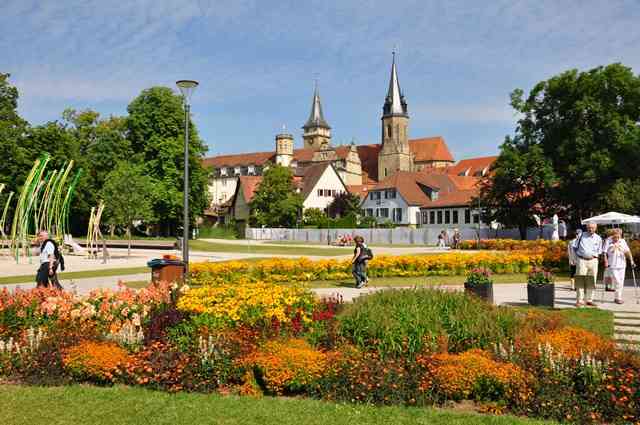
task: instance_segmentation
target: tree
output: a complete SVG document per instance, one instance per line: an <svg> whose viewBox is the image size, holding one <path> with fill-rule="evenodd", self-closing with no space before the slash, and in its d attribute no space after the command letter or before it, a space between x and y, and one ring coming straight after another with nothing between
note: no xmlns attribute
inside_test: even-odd
<svg viewBox="0 0 640 425"><path fill-rule="evenodd" d="M328 217L323 211L318 208L309 208L304 210L303 217L303 221L305 225L310 226L314 226L319 228L328 227Z"/></svg>
<svg viewBox="0 0 640 425"><path fill-rule="evenodd" d="M15 191L22 185L31 166L29 163L33 161L29 157L28 152L25 148L24 137L25 132L28 127L28 123L20 117L17 111L19 93L17 89L9 83L10 74L6 74L0 73L0 142L2 146L4 159L0 163L0 182L6 185L4 192ZM3 201L0 205L5 205Z"/></svg>
<svg viewBox="0 0 640 425"><path fill-rule="evenodd" d="M329 216L333 218L349 216L349 215L356 216L360 214L360 209L361 199L357 195L347 192L342 192L336 196L327 209Z"/></svg>
<svg viewBox="0 0 640 425"><path fill-rule="evenodd" d="M173 93L171 89L164 87L154 87L145 90L129 104L127 123L128 135L133 152L143 161L145 174L151 177L155 182L154 213L160 225L161 234L173 234L182 220L184 173L184 135L185 117L181 97ZM189 118L189 187L189 213L192 220L203 212L208 205L208 174L202 163L203 156L207 149L200 139L194 123Z"/></svg>
<svg viewBox="0 0 640 425"><path fill-rule="evenodd" d="M297 191L293 183L293 176L291 171L288 167L284 167L280 165L270 165L267 168L253 198L250 203L251 213L251 219L253 223L261 226L276 227L295 227L303 207L303 201L301 196Z"/></svg>
<svg viewBox="0 0 640 425"><path fill-rule="evenodd" d="M144 221L148 222L154 220L153 207L154 184L152 179L145 175L144 166L123 161L118 164L108 175L104 186L100 194L105 202L105 214L107 223L125 227L128 240L128 255L130 255L132 234L131 229L135 221Z"/></svg>
<svg viewBox="0 0 640 425"><path fill-rule="evenodd" d="M480 184L480 198L472 201L474 205L480 204L483 209L483 218L486 222L495 221L507 226L518 227L522 239L526 239L527 228L535 224L533 214L544 216L552 209L552 192L556 181L550 162L544 155L540 146L533 146L528 149L523 148L518 141L507 138L501 149L500 155L492 166L489 176L482 180Z"/></svg>
<svg viewBox="0 0 640 425"><path fill-rule="evenodd" d="M571 70L537 84L524 100L522 90L515 90L512 94L512 105L522 116L516 129L516 141L525 150L538 145L550 162L558 181L555 193L559 202L569 208L574 224L579 223L582 218L601 211L603 199L620 187L619 180L635 179L640 156L640 76L634 75L631 69L619 64L614 64L604 67L598 67L586 72Z"/></svg>

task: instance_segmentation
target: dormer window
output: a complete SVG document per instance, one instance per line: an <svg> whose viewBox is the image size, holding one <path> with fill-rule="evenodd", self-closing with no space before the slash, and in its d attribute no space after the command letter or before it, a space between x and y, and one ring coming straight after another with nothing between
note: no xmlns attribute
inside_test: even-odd
<svg viewBox="0 0 640 425"><path fill-rule="evenodd" d="M435 190L432 190L430 195L430 199L433 201L437 200L439 192Z"/></svg>
<svg viewBox="0 0 640 425"><path fill-rule="evenodd" d="M249 165L247 171L248 175L255 175L255 166L253 165Z"/></svg>
<svg viewBox="0 0 640 425"><path fill-rule="evenodd" d="M225 167L221 167L220 170L220 175L222 176L226 176L227 174L227 168Z"/></svg>
<svg viewBox="0 0 640 425"><path fill-rule="evenodd" d="M234 174L236 175L240 175L241 173L241 167L237 166L238 167L234 167Z"/></svg>

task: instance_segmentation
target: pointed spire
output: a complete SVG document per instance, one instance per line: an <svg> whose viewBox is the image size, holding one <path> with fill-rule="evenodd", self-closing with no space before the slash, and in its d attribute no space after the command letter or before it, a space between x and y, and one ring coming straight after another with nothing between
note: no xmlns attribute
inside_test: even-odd
<svg viewBox="0 0 640 425"><path fill-rule="evenodd" d="M311 112L309 117L303 128L304 129L316 127L320 127L330 129L330 127L324 118L321 104L319 92L317 78L315 81L314 94L312 104Z"/></svg>
<svg viewBox="0 0 640 425"><path fill-rule="evenodd" d="M395 49L392 53L393 58L392 63L391 73L388 91L385 99L385 103L383 109L384 115L407 115L407 105L401 90L399 84L395 60Z"/></svg>

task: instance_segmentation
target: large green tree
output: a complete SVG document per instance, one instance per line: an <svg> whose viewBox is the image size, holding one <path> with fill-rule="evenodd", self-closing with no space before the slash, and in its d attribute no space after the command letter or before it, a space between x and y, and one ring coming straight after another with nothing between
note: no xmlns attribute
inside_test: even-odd
<svg viewBox="0 0 640 425"><path fill-rule="evenodd" d="M130 256L132 227L135 221L150 222L154 220L153 204L154 188L154 181L146 175L143 165L122 161L108 175L100 194L105 202L104 215L108 224L125 227L128 240L128 254Z"/></svg>
<svg viewBox="0 0 640 425"><path fill-rule="evenodd" d="M492 166L489 176L480 182L480 198L473 201L474 205L480 204L483 211L482 217L485 222L496 221L508 227L518 227L522 239L526 239L527 228L536 224L532 215L547 216L554 206L552 194L556 180L550 160L544 156L542 149L538 146L533 146L527 149L509 137L501 147L501 153Z"/></svg>
<svg viewBox="0 0 640 425"><path fill-rule="evenodd" d="M144 165L144 172L153 179L156 192L154 198L154 212L160 226L160 232L164 234L173 234L181 221L183 206L183 169L185 115L182 103L182 98L166 87L154 87L144 91L128 105L129 115L127 121L128 136L134 153L139 155ZM199 137L194 123L189 118L189 133L190 137L189 152L189 212L192 219L201 214L208 205L208 174L201 161L207 149Z"/></svg>
<svg viewBox="0 0 640 425"><path fill-rule="evenodd" d="M250 203L251 213L251 220L254 225L273 227L294 227L298 221L303 205L303 201L301 196L297 191L293 183L293 175L290 168L279 165L270 165L264 172L263 177Z"/></svg>
<svg viewBox="0 0 640 425"><path fill-rule="evenodd" d="M329 205L327 209L328 215L333 218L338 218L348 216L356 216L360 214L360 209L361 199L356 195L349 192L342 192L334 197L334 200Z"/></svg>
<svg viewBox="0 0 640 425"><path fill-rule="evenodd" d="M17 110L19 95L18 90L8 82L11 75L0 73L0 141L3 151L3 159L0 163L0 182L6 185L4 194L10 191L16 191L24 181L29 169L27 164L31 161L29 153L25 148L24 137L25 132L28 127L28 123L19 116ZM4 201L0 204L4 207Z"/></svg>
<svg viewBox="0 0 640 425"><path fill-rule="evenodd" d="M585 72L571 70L538 83L525 99L522 89L512 93L512 106L523 115L518 122L515 140L525 151L536 145L551 162L553 170L558 179L556 190L557 200L566 207L574 223L591 214L603 211L611 194L616 195L624 182L625 191L632 185L637 189L637 172L640 159L640 76L634 74L631 69L620 64L612 64L605 67L598 67ZM637 203L627 207L631 211L637 211L640 207Z"/></svg>

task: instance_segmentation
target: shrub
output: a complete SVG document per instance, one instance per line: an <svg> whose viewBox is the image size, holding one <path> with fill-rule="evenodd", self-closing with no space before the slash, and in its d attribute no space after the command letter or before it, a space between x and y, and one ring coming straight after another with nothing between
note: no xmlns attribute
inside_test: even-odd
<svg viewBox="0 0 640 425"><path fill-rule="evenodd" d="M424 350L435 350L444 344L453 352L464 351L471 348L485 348L513 338L517 324L516 316L511 310L495 307L462 293L445 291L434 289L403 289L383 291L358 299L338 316L342 336L363 349L375 349L383 356L413 356Z"/></svg>
<svg viewBox="0 0 640 425"><path fill-rule="evenodd" d="M108 382L113 382L118 372L118 368L126 364L129 360L129 356L127 352L116 344L112 342L91 341L85 340L65 350L62 360L64 368L74 377L81 380L89 380L101 383Z"/></svg>
<svg viewBox="0 0 640 425"><path fill-rule="evenodd" d="M306 341L299 339L269 340L257 353L245 359L245 364L254 366L257 376L258 382L262 382L267 392L273 394L291 394L303 392L309 385L319 379L327 366L327 357L324 353L313 348Z"/></svg>

